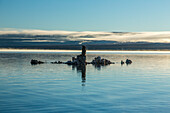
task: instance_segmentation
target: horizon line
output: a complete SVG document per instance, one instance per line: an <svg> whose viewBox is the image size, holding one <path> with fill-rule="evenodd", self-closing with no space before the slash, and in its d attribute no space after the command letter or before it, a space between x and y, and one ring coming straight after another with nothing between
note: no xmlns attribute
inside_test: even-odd
<svg viewBox="0 0 170 113"><path fill-rule="evenodd" d="M6 48L0 48L0 52L37 52L46 53L50 52L51 53L56 53L54 52L58 53L62 53L62 52L66 53L73 52L78 53L82 51L80 50L69 50L53 49L22 49ZM161 50L157 49L159 50L86 50L88 54L89 53L104 53L102 52L107 53L135 53L133 54L137 53L135 54L140 53L166 53L170 54L170 50Z"/></svg>
<svg viewBox="0 0 170 113"><path fill-rule="evenodd" d="M98 30L68 30L54 29L44 29L30 28L0 28L0 31L8 31L15 30L19 31L28 30L33 30L48 31L66 31L70 32L68 31L73 32L110 32L108 33L113 32L132 32L136 33L145 32L170 32L170 30L147 30L133 31L118 30L113 30L109 31L105 30L107 31L103 30L104 31Z"/></svg>

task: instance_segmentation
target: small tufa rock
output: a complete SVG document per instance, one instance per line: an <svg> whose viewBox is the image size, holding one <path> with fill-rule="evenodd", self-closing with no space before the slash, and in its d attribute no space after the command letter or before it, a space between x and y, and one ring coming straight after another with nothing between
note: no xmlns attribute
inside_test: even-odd
<svg viewBox="0 0 170 113"><path fill-rule="evenodd" d="M129 59L126 59L126 64L131 64L133 62Z"/></svg>
<svg viewBox="0 0 170 113"><path fill-rule="evenodd" d="M122 59L121 62L122 66L124 63L124 61Z"/></svg>
<svg viewBox="0 0 170 113"><path fill-rule="evenodd" d="M43 64L44 62L32 59L30 63L33 65L39 64Z"/></svg>
<svg viewBox="0 0 170 113"><path fill-rule="evenodd" d="M59 61L58 62L56 61L54 62L50 62L53 64L63 64L63 62Z"/></svg>
<svg viewBox="0 0 170 113"><path fill-rule="evenodd" d="M113 63L109 60L103 58L102 60L100 56L99 56L95 58L94 59L92 62L92 64L97 64L106 65L111 64Z"/></svg>

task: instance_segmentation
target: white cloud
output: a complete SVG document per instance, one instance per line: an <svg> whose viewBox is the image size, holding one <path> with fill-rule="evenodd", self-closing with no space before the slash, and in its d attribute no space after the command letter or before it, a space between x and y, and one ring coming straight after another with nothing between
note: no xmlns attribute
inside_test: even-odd
<svg viewBox="0 0 170 113"><path fill-rule="evenodd" d="M59 38L58 41L68 40L73 41L82 41L83 44L83 42L92 41L98 41L102 40L109 41L128 42L142 42L140 41L149 42L155 42L166 43L170 43L170 31L160 32L124 32L115 33L109 32L98 32L86 31L82 32L72 31L56 31L38 30L24 30L18 29L20 30L7 28L2 29L1 27L0 32L0 34L21 34L38 35L57 35L66 36L61 38L58 37L57 38ZM48 39L49 41L51 37L47 37L44 40L48 42ZM53 36L53 40L54 39L57 37L54 38Z"/></svg>

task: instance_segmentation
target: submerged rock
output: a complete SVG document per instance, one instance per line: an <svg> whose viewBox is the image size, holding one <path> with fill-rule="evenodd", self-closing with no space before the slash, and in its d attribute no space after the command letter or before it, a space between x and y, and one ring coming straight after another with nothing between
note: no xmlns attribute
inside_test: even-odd
<svg viewBox="0 0 170 113"><path fill-rule="evenodd" d="M75 64L71 61L71 60L64 63L70 65L71 65Z"/></svg>
<svg viewBox="0 0 170 113"><path fill-rule="evenodd" d="M62 61L58 61L58 64L63 64L63 62Z"/></svg>
<svg viewBox="0 0 170 113"><path fill-rule="evenodd" d="M54 62L50 62L53 64L58 64L58 62L56 61Z"/></svg>
<svg viewBox="0 0 170 113"><path fill-rule="evenodd" d="M54 62L50 62L53 64L63 64L63 62L59 61L58 62L56 61Z"/></svg>

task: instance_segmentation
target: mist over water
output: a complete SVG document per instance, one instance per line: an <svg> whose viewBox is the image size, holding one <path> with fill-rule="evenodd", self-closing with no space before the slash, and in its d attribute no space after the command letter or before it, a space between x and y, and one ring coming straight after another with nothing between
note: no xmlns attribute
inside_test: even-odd
<svg viewBox="0 0 170 113"><path fill-rule="evenodd" d="M170 53L149 53L143 52L135 54L136 53L121 53L109 52L105 53L99 52L91 52L87 53L87 61L91 61L95 57L100 56L117 63L105 66L94 66L90 64L86 66L85 77L82 76L82 70L75 67L64 64L50 64L50 63L39 65L31 65L29 60L34 59L48 62L55 61L66 61L71 60L71 57L75 56L79 53L69 52L37 52L1 52L0 55L0 112L7 112L11 113L16 112L150 112L169 112L170 108L170 69L169 71L170 63ZM134 62L130 65L121 65L120 60L125 60L128 58Z"/></svg>

